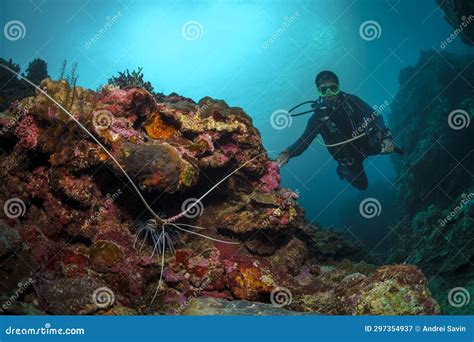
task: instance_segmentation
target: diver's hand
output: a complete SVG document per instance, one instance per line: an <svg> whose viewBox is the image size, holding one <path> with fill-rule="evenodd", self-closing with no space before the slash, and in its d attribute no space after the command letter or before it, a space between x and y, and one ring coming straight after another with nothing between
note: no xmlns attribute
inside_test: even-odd
<svg viewBox="0 0 474 342"><path fill-rule="evenodd" d="M392 139L391 138L387 138L382 141L382 148L381 153L384 154L390 153L394 152L394 151L396 147Z"/></svg>
<svg viewBox="0 0 474 342"><path fill-rule="evenodd" d="M290 155L288 151L282 151L278 156L276 160L276 162L280 167L287 163L290 157Z"/></svg>

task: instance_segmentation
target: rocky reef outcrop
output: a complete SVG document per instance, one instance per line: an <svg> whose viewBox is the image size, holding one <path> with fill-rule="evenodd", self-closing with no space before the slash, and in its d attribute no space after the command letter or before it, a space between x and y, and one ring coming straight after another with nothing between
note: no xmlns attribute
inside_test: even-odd
<svg viewBox="0 0 474 342"><path fill-rule="evenodd" d="M471 24L474 20L474 4L472 1L460 0L435 0L444 13L445 17L448 22L454 29L453 36L454 38L459 34L463 42L469 45L474 46L474 26Z"/></svg>
<svg viewBox="0 0 474 342"><path fill-rule="evenodd" d="M143 88L106 86L99 91L93 91L47 78L39 86L64 107L110 151L110 155L68 115L41 92L11 103L0 119L0 203L3 209L0 222L0 261L2 311L9 313L89 314L183 314L196 298L211 298L220 305L238 300L233 307L247 307L246 302L260 302L263 312L270 305L288 310L328 314L437 314L439 308L428 292L423 274L416 266L398 265L378 267L366 262L367 257L361 249L331 231L307 224L294 192L280 187L278 167L265 153L259 132L253 127L251 118L240 108L230 107L223 101L206 97L197 103L176 94L157 98ZM161 268L152 239L137 234L137 223L145 221L151 217L121 169L126 171L137 185L144 197L163 218L170 218L183 211L190 199L195 201L237 166L242 168L221 184L187 215L181 216L179 223L201 227L193 232L235 244L228 244L187 233L171 232L175 249L166 251L162 286L153 302Z"/></svg>
<svg viewBox="0 0 474 342"><path fill-rule="evenodd" d="M430 278L429 285L438 301L448 314L474 313L474 304L468 300L459 303L454 301L452 289L459 288L458 299L466 298L474 292L474 210L474 163L473 144L474 126L472 122L474 110L474 90L471 81L474 77L473 56L459 56L443 52L428 51L423 53L417 65L400 71L400 89L392 105L390 125L394 134L407 153L402 157L394 156L393 161L398 174L397 181L400 191L400 202L403 212L397 231L402 238L395 249L390 261L417 264Z"/></svg>

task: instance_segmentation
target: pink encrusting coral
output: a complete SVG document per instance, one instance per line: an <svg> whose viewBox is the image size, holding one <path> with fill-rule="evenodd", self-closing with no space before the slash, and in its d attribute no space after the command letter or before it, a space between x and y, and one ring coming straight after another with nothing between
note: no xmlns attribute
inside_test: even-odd
<svg viewBox="0 0 474 342"><path fill-rule="evenodd" d="M28 276L34 277L34 286L14 305L8 308L9 313L86 314L182 314L190 304L189 298L209 297L230 300L270 301L272 291L283 286L292 292L293 300L287 309L328 314L355 313L391 313L416 314L437 312L437 306L431 299L420 271L414 267L387 267L375 273L376 267L359 261L369 258L361 249L336 234L306 223L303 211L296 202L298 195L291 190L281 189L278 165L267 156L258 131L242 108L230 107L223 101L206 98L196 103L179 95L156 97L140 87L123 89L104 87L100 92L78 89L78 95L68 106L82 125L90 129L137 185L140 191L164 218L179 216L177 224L201 227L194 232L216 239L211 240L183 232L178 236L171 226L165 229L174 236L175 254L167 250L162 284L152 305L161 269L161 260L150 255L156 254L155 246L144 236L136 236L136 221L143 222L151 217L119 168L97 143L59 110L51 109L52 103L42 94L23 99L6 113L9 119L18 117L18 109L31 104L27 115L17 122L12 130L1 136L0 177L3 186L0 197L2 207L11 198L19 199L24 205L23 215L0 218L0 233L10 236L12 247L1 253L7 255L0 265L0 278L13 289ZM197 215L179 215L186 200L200 197L230 172L244 165L204 199ZM54 99L63 99L70 91L66 82L46 79L40 83ZM113 293L114 301L107 306L97 306L92 299L96 290L106 288ZM367 277L356 285L340 281L356 271ZM106 112L108 125L96 127L93 114ZM12 120L0 120L0 130ZM371 299L378 302L373 305L365 305ZM375 285L378 294L370 292ZM236 243L230 245L215 240Z"/></svg>
<svg viewBox="0 0 474 342"><path fill-rule="evenodd" d="M204 134L201 134L193 140L198 144L203 144L205 145L201 153L208 152L212 153L213 152L215 151L215 147L213 142L213 138L210 134L206 133L202 133ZM221 149L222 151L222 146Z"/></svg>
<svg viewBox="0 0 474 342"><path fill-rule="evenodd" d="M24 149L32 149L36 147L38 140L39 133L40 131L31 115L26 115L20 120L16 129L15 130L15 135L19 138L18 146Z"/></svg>
<svg viewBox="0 0 474 342"><path fill-rule="evenodd" d="M124 118L116 118L118 119L114 119L110 127L110 131L127 140L134 139L137 141L139 141L141 137L140 133L133 128L132 123L128 119Z"/></svg>
<svg viewBox="0 0 474 342"><path fill-rule="evenodd" d="M56 109L52 107L49 107L48 110L48 118L52 120L56 117Z"/></svg>
<svg viewBox="0 0 474 342"><path fill-rule="evenodd" d="M275 162L269 162L266 167L266 174L262 177L260 178L259 182L261 183L260 185L260 189L265 192L267 192L271 191L278 190L280 186L280 182L279 165Z"/></svg>
<svg viewBox="0 0 474 342"><path fill-rule="evenodd" d="M117 87L110 87L107 92L105 97L104 95L99 101L100 102L105 103L120 104L129 102L129 100L131 93L128 91L121 89Z"/></svg>
<svg viewBox="0 0 474 342"><path fill-rule="evenodd" d="M220 150L227 156L231 156L236 154L239 152L239 148L236 144L232 143L230 143L220 146Z"/></svg>

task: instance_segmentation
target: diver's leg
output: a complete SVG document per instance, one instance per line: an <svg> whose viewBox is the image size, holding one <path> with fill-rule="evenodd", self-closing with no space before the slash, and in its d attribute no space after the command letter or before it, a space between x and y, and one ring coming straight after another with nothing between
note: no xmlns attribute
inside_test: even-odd
<svg viewBox="0 0 474 342"><path fill-rule="evenodd" d="M349 162L340 160L338 164L337 170L336 170L341 180L344 179L348 180L351 185L360 190L365 190L368 186L368 181L363 165L363 160L352 160Z"/></svg>
<svg viewBox="0 0 474 342"><path fill-rule="evenodd" d="M347 178L351 185L360 190L364 190L368 188L368 179L364 169L363 163L362 159L361 161L356 161L353 165L349 166L350 174L351 175Z"/></svg>
<svg viewBox="0 0 474 342"><path fill-rule="evenodd" d="M346 166L339 163L337 167L336 171L341 181L342 180L346 178L347 170L346 172L347 167Z"/></svg>

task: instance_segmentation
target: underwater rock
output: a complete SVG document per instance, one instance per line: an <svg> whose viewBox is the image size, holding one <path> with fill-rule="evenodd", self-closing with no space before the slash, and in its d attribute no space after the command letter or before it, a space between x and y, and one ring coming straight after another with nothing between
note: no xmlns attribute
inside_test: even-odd
<svg viewBox="0 0 474 342"><path fill-rule="evenodd" d="M86 276L82 277L53 279L40 279L36 285L38 293L41 293L39 306L44 312L52 314L90 314L98 309L93 302L93 294L96 289L101 287L96 279Z"/></svg>
<svg viewBox="0 0 474 342"><path fill-rule="evenodd" d="M248 250L255 254L267 256L271 255L279 248L286 244L302 225L303 212L296 204L297 195L291 191L283 189L279 191L265 192L261 190L254 190L250 193L243 193L237 194L227 201L223 201L217 204L208 206L197 220L198 226L212 227L244 240Z"/></svg>
<svg viewBox="0 0 474 342"><path fill-rule="evenodd" d="M457 197L457 203L463 203L463 199L466 200L464 204L456 208L440 211L434 206L430 206L427 211L422 211L417 214L412 222L412 228L415 234L412 239L419 242L417 248L410 253L407 258L407 262L418 265L429 275L441 272L451 272L468 263L474 256L474 250L471 248L466 248L466 243L474 239L474 225L467 209L474 204L474 193L471 193L468 198L466 195ZM427 231L428 227L434 227L429 235Z"/></svg>
<svg viewBox="0 0 474 342"><path fill-rule="evenodd" d="M474 20L474 4L472 1L456 0L436 0L437 4L442 10L448 23L452 26L454 30L451 39L455 39L458 34L464 43L473 46L474 44L474 28L471 24ZM443 45L440 47L444 48Z"/></svg>
<svg viewBox="0 0 474 342"><path fill-rule="evenodd" d="M125 167L129 174L136 179L142 190L149 191L165 191L171 193L191 187L195 185L198 179L199 170L186 160L182 158L178 150L169 144L162 143L160 144L146 145L124 144L121 149L120 153L119 160Z"/></svg>
<svg viewBox="0 0 474 342"><path fill-rule="evenodd" d="M306 245L304 242L294 237L288 244L280 249L271 257L271 261L281 273L287 274L295 276L299 274L306 260L308 253Z"/></svg>
<svg viewBox="0 0 474 342"><path fill-rule="evenodd" d="M354 241L350 241L344 238L342 233L334 231L331 229L324 229L313 225L303 228L302 239L304 235L304 240L309 240L313 242L309 246L311 255L319 260L326 260L330 259L337 260L345 258L356 261L376 262L369 252L364 250L358 242Z"/></svg>
<svg viewBox="0 0 474 342"><path fill-rule="evenodd" d="M400 74L400 89L392 105L392 112L389 118L392 131L406 151L405 155L392 157L398 175L397 180L400 196L400 205L403 210L396 233L402 238L397 240L388 261L392 263L406 262L418 265L430 279L429 283L434 297L443 305L443 311L447 313L472 314L474 307L472 303L461 307L451 306L447 301L450 289L461 286L472 292L474 285L465 275L474 273L472 261L474 254L472 243L474 236L474 222L470 215L474 194L474 184L472 175L474 171L473 139L474 127L472 123L474 108L471 85L465 80L474 79L474 67L472 63L472 56L459 56L444 52L423 52L416 66L402 70ZM453 79L453 72L459 73L460 77ZM454 1L446 1L446 6L453 5Z"/></svg>
<svg viewBox="0 0 474 342"><path fill-rule="evenodd" d="M19 233L17 229L9 226L4 222L0 220L0 277L2 287L0 291L0 314L5 312L9 314L39 314L34 303L35 297L32 293L33 278L34 272L37 266L31 258L22 241Z"/></svg>
<svg viewBox="0 0 474 342"><path fill-rule="evenodd" d="M359 283L368 277L363 274L358 272L356 272L346 276L343 280L342 278L341 284L345 286L353 286Z"/></svg>
<svg viewBox="0 0 474 342"><path fill-rule="evenodd" d="M474 67L471 56L459 56L444 52L428 51L423 53L416 66L403 69L399 75L400 88L391 106L392 112L389 117L390 127L399 144L405 149L404 156L391 155L397 174L396 182L399 187L400 199L406 212L412 216L420 210L425 210L429 205L434 204L442 208L452 203L452 199L473 188L472 171L474 167L474 157L472 153L472 137L474 133L474 125L467 123L473 120L474 102L470 83L465 81L474 78ZM462 77L452 79L453 72L462 72ZM443 191L432 191L437 186Z"/></svg>
<svg viewBox="0 0 474 342"><path fill-rule="evenodd" d="M9 274L8 283L14 291L14 283L33 275L33 284L17 305L19 312L35 310L50 314L183 314L194 297L204 302L221 304L215 312L279 313L285 309L338 315L348 309L337 305L338 290L348 275L359 272L370 278L376 267L363 262L364 254L360 247L344 240L340 235L316 226L309 226L297 201L298 193L280 187L279 167L267 156L258 131L252 124L251 118L241 109L207 97L197 103L176 94L156 96L141 88L106 86L97 92L70 85L66 80L54 81L48 78L41 81L41 87L66 109L108 149L109 155L63 111L41 92L11 104L0 122L0 128L7 133L0 136L1 206L13 198L19 205L19 211L1 213L5 223L1 231L2 258L21 246L22 259L29 263L15 269L19 262L15 257L0 267L0 274ZM153 241L148 235L137 233L137 221L143 222L151 217L121 171L122 167L138 185L144 197L163 218L177 217L181 227L197 226L195 233L212 237L213 241L188 233L178 232L169 227L176 253L166 252L162 286L153 300L162 268ZM197 212L178 215L189 201L195 201L230 172L240 167L238 171L219 185L198 207ZM271 307L273 292L284 288L292 297L283 309ZM415 304L427 301L425 293L411 291ZM361 302L369 289L361 285L357 295ZM364 312L383 313L384 308L367 308ZM401 278L404 272L412 273L413 269L397 269ZM387 307L388 312L406 312ZM105 297L94 297L99 289ZM240 300L259 302L251 305ZM416 308L407 313L422 311Z"/></svg>
<svg viewBox="0 0 474 342"><path fill-rule="evenodd" d="M392 266L385 266L377 270L371 275L351 284L344 283L336 290L342 292L340 299L341 310L344 314L361 315L428 315L439 314L440 310L438 304L433 300L427 287L427 283L426 279L420 270L416 267L408 265L394 265Z"/></svg>
<svg viewBox="0 0 474 342"><path fill-rule="evenodd" d="M183 311L183 315L199 316L220 315L251 315L260 316L269 315L273 316L284 315L301 315L302 313L281 308L275 306L270 304L247 301L243 300L231 301L213 298L200 297L191 301L188 307Z"/></svg>
<svg viewBox="0 0 474 342"><path fill-rule="evenodd" d="M22 246L22 242L20 238L19 234L17 230L6 225L2 222L0 222L0 259L4 259L11 255L17 251L21 250Z"/></svg>

